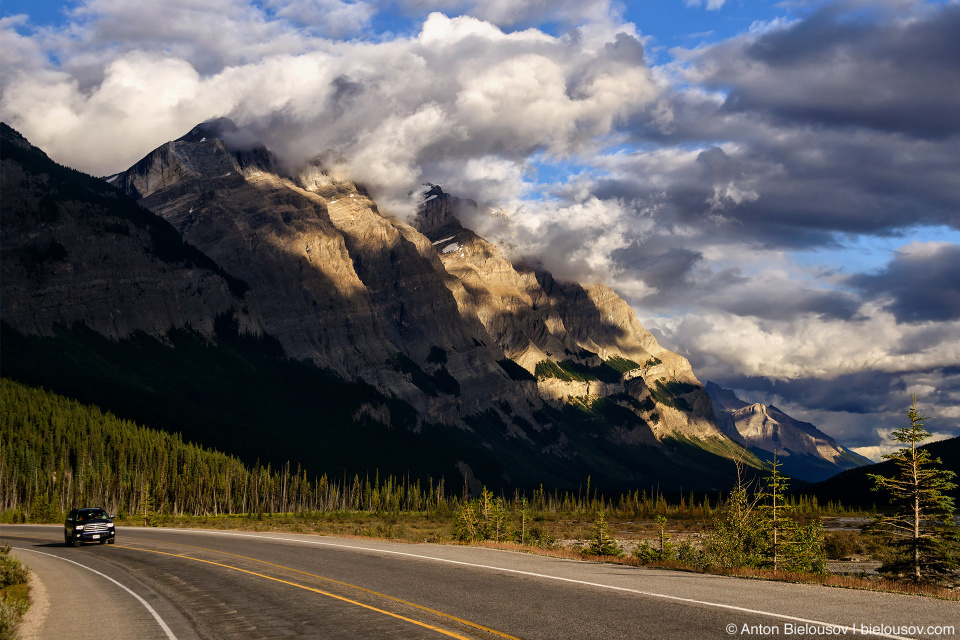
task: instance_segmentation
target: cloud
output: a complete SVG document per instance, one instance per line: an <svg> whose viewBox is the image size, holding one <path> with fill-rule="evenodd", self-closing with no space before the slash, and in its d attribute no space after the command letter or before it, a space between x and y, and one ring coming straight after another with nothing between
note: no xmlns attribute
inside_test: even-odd
<svg viewBox="0 0 960 640"><path fill-rule="evenodd" d="M847 282L870 298L884 301L884 308L895 315L898 322L954 321L960 319L960 245L946 242L930 242L926 243L912 243L901 250L884 270L873 274L859 274L850 277Z"/></svg>
<svg viewBox="0 0 960 640"><path fill-rule="evenodd" d="M144 2L133 0L82 0L71 13L72 20L68 29L61 32L43 32L44 37L66 69L92 83L97 81L97 70L117 57L133 52L148 52L185 61L203 75L215 74L230 66L254 63L270 55L297 54L317 48L323 43L294 22L269 15L258 4L240 0L174 0L167 2ZM327 22L335 30L342 26ZM291 7L305 7L303 2ZM332 0L329 4L342 4Z"/></svg>
<svg viewBox="0 0 960 640"><path fill-rule="evenodd" d="M617 10L609 0L397 0L394 4L406 11L415 15L433 12L443 12L449 15L457 14L473 16L500 27L531 26L547 23L558 23L569 26L577 26L609 17L616 18Z"/></svg>
<svg viewBox="0 0 960 640"><path fill-rule="evenodd" d="M276 15L319 35L337 38L362 33L369 25L378 11L372 3L361 1L348 2L341 0L302 0L288 1L268 0L267 5L274 11Z"/></svg>
<svg viewBox="0 0 960 640"><path fill-rule="evenodd" d="M953 237L930 243L924 229L960 230L960 54L956 37L960 8L956 3L838 3L818 5L790 20L780 16L712 46L671 50L672 61L650 69L639 32L609 0L506 2L502 0L298 0L294 2L82 0L62 32L34 28L21 17L3 18L0 57L0 107L6 120L60 162L100 175L124 169L157 146L213 116L231 116L253 138L276 150L291 169L329 150L348 176L368 184L384 211L402 215L414 206L409 194L427 180L481 204L467 224L499 243L513 259L539 262L562 278L606 282L618 290L667 344L689 356L701 378L737 382L824 421L862 447L881 446L872 418L897 417L908 389L919 389L946 434L957 426L959 352L958 247ZM871 237L901 247L882 264L862 265L855 248ZM372 31L393 12L404 13L416 26L393 34ZM838 257L829 265L814 264L821 251ZM725 3L711 0L695 5L717 10Z"/></svg>
<svg viewBox="0 0 960 640"><path fill-rule="evenodd" d="M417 35L380 42L309 40L309 46L300 47L306 36L283 21L268 21L261 11L227 0L210 9L224 11L227 27L214 38L202 38L208 6L185 1L167 8L154 7L135 17L133 6L120 0L91 0L76 13L96 16L76 27L80 44L101 37L121 42L115 51L95 54L106 59L96 83L69 73L70 62L50 77L16 73L1 97L5 117L55 158L99 175L125 168L154 147L212 116L230 116L294 166L327 149L335 149L346 160L345 168L387 200L399 202L422 181L424 167L447 167L431 180L476 184L477 158L494 158L521 164L533 153L544 152L560 157L583 152L613 130L617 122L653 99L658 91L642 61L642 48L635 34L612 28L602 38L554 37L533 29L508 33L481 19L430 14ZM240 37L253 37L245 56L228 55ZM306 49L306 53L281 53L288 46ZM149 31L153 21L162 26L157 34ZM141 49L125 51L136 40Z"/></svg>
<svg viewBox="0 0 960 640"><path fill-rule="evenodd" d="M940 138L952 136L960 124L960 44L955 36L960 28L960 5L949 3L918 16L889 15L891 4L839 3L827 4L807 18L781 28L762 31L758 36L733 39L693 54L696 62L688 71L688 79L702 86L727 91L723 109L730 112L762 112L776 119L833 127L851 126L922 137Z"/></svg>
<svg viewBox="0 0 960 640"><path fill-rule="evenodd" d="M960 322L919 325L901 324L890 314L870 302L860 308L861 319L855 321L800 315L780 320L708 310L653 322L670 335L677 346L707 366L706 357L711 357L723 367L741 374L778 380L790 380L809 377L831 379L861 371L908 372L941 368L960 362ZM707 367L705 375L723 373ZM910 349L900 348L909 343Z"/></svg>
<svg viewBox="0 0 960 640"><path fill-rule="evenodd" d="M707 0L704 2L701 0L684 0L686 6L691 7L698 7L705 5L706 9L713 11L721 9L725 4L727 0Z"/></svg>
<svg viewBox="0 0 960 640"><path fill-rule="evenodd" d="M213 94L210 81L202 79L192 66L182 60L159 58L146 54L130 54L111 63L105 70L105 77L96 90L86 94L79 90L77 81L66 74L49 74L40 78L22 74L10 83L0 102L5 118L58 161L101 175L114 172L134 162L138 156L156 145L156 136L178 137L198 122L218 113L222 108ZM151 128L144 128L143 122L151 122Z"/></svg>
<svg viewBox="0 0 960 640"><path fill-rule="evenodd" d="M15 73L35 75L48 73L47 66L44 62L44 52L42 44L33 38L23 36L18 30L24 28L28 23L28 17L24 15L17 15L0 19L0 39L2 39L3 64L0 64L0 90L6 87Z"/></svg>

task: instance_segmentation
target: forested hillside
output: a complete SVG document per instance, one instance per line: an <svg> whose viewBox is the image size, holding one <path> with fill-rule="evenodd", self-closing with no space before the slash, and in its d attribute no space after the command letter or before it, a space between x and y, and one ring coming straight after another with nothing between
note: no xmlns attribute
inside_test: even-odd
<svg viewBox="0 0 960 640"><path fill-rule="evenodd" d="M388 478L347 478L332 482L325 476L310 479L305 470L285 465L283 469L245 465L238 458L185 442L180 435L153 430L47 391L2 378L0 385L0 511L21 515L35 521L55 517L75 505L100 505L112 512L133 514L153 511L175 514L210 514L345 509L425 509L430 500L442 499L443 489Z"/></svg>

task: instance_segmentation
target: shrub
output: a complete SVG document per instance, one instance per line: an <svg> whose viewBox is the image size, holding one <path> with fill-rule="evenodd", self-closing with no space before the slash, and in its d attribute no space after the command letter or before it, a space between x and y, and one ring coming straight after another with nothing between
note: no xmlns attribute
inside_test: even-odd
<svg viewBox="0 0 960 640"><path fill-rule="evenodd" d="M463 542L470 542L488 540L502 542L511 538L511 530L503 500L493 497L493 493L484 487L480 497L461 505L454 519L451 532L452 539Z"/></svg>
<svg viewBox="0 0 960 640"><path fill-rule="evenodd" d="M620 547L609 535L605 518L603 512L598 510L593 525L593 532L584 552L585 555L596 556L613 556L618 557L623 555L623 551Z"/></svg>
<svg viewBox="0 0 960 640"><path fill-rule="evenodd" d="M16 626L29 606L29 601L25 584L28 579L29 572L18 559L9 555L11 548L7 546L0 546L0 640L14 640L18 637L15 631Z"/></svg>
<svg viewBox="0 0 960 640"><path fill-rule="evenodd" d="M22 584L27 582L29 573L27 568L23 566L19 559L9 555L11 547L3 545L0 549L0 588L4 588L13 585Z"/></svg>
<svg viewBox="0 0 960 640"><path fill-rule="evenodd" d="M834 559L843 559L855 555L864 554L866 551L866 546L860 534L850 531L838 531L836 532L826 532L824 536L824 551L827 558Z"/></svg>

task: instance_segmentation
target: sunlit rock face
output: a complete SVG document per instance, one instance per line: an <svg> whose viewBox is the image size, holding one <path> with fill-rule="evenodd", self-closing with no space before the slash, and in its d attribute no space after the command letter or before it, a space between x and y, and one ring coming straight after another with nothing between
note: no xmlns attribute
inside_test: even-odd
<svg viewBox="0 0 960 640"><path fill-rule="evenodd" d="M347 377L361 379L414 404L427 420L463 424L462 417L486 410L518 414L531 424L541 404L615 397L645 425L632 439L653 442L666 435L684 434L700 438L727 438L714 424L709 401L686 359L662 348L640 324L631 308L608 287L556 281L548 272L511 264L497 247L461 225L458 213L475 202L457 199L436 186L423 193L414 227L382 215L363 187L331 176L319 161L290 175L283 172L266 148L231 148L232 123L218 121L201 125L182 138L157 149L115 180L120 188L175 226L185 238L251 287L250 307L291 356L315 361ZM509 371L514 364L531 374L525 378Z"/></svg>
<svg viewBox="0 0 960 640"><path fill-rule="evenodd" d="M722 388L708 381L706 389L712 399L719 427L764 459L773 460L773 453L784 467L780 470L788 475L810 481L819 481L847 469L872 463L872 461L842 446L834 439L810 423L797 420L786 414L775 406L742 401L732 390Z"/></svg>
<svg viewBox="0 0 960 640"><path fill-rule="evenodd" d="M496 246L461 226L458 216L461 207L476 207L475 203L460 200L435 187L427 192L416 224L430 239L448 273L456 277L452 287L462 316L479 320L507 356L536 377L539 395L553 402L582 397L608 397L624 394L646 402L647 411L641 411L654 436L678 434L725 438L714 423L710 403L686 358L662 348L651 333L642 327L629 305L605 284L582 284L556 281L549 272L511 264ZM615 367L620 376L602 376L593 380L566 380L551 374L545 363L567 363L588 368Z"/></svg>
<svg viewBox="0 0 960 640"><path fill-rule="evenodd" d="M709 399L686 359L659 346L625 302L609 286L558 281L543 269L512 263L500 249L461 224L461 213L477 205L433 187L421 196L419 212L410 225L382 213L363 186L332 175L320 160L290 171L264 147L240 146L234 124L224 120L202 124L181 138L162 145L126 171L102 181L83 176L101 191L95 208L81 198L60 197L54 220L39 220L52 174L4 158L4 239L3 320L23 333L49 335L56 326L79 322L114 341L142 332L162 339L176 327L217 339L217 323L226 319L241 332L275 338L286 357L314 363L343 380L371 385L381 395L356 409L353 421L393 429L450 429L473 454L461 460L481 482L543 481L574 482L591 475L617 487L656 478L682 485L691 463L704 474L703 486L727 488L717 460L744 457L743 449L717 427ZM405 402L415 414L400 420L387 399ZM8 205L13 197L24 204L19 210ZM130 210L117 215L110 202Z"/></svg>

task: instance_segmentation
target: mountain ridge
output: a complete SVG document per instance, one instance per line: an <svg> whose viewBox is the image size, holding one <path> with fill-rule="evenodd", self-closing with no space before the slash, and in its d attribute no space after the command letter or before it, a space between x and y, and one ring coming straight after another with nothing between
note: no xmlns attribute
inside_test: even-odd
<svg viewBox="0 0 960 640"><path fill-rule="evenodd" d="M152 152L128 170L92 186L85 181L75 189L99 190L130 216L147 216L200 258L167 265L154 256L150 237L109 232L109 225L130 224L108 207L79 214L66 185L46 194L55 215L46 233L62 240L63 252L38 264L32 276L23 266L30 249L21 239L4 245L4 369L41 384L54 379L114 405L121 399L84 378L93 359L113 358L109 367L99 369L110 383L142 400L166 427L208 412L181 368L225 372L221 363L233 358L245 373L235 381L255 397L259 368L279 366L278 358L305 363L297 377L314 368L334 378L314 378L320 386L345 383L340 424L317 422L310 443L331 429L347 430L334 439L359 449L357 423L385 442L395 440L415 449L421 433L448 444L421 463L495 486L551 481L571 487L591 474L598 486L627 487L657 479L692 487L684 472L696 469L703 487L725 490L741 447L716 428L709 398L685 359L660 347L625 302L606 286L558 282L546 271L512 265L494 246L461 225L455 208L472 205L434 188L425 196L413 226L383 216L362 186L331 177L317 161L290 175L280 171L272 154L262 147L230 148L228 123L200 126ZM44 196L20 198L25 182L35 191L56 182L55 171L4 157L4 238L24 238ZM143 282L126 293L128 277L108 265L147 259L155 291L164 292L176 274L194 274L164 298L169 309L217 293L202 315L165 316L143 301ZM55 277L82 288L92 279L113 293L94 310L76 297L58 301L59 314L45 314L21 302L46 299L40 282ZM260 424L229 407L229 389L223 387L209 403L230 418L214 433L191 421L189 428L223 446L232 424L252 437L274 421L258 410ZM185 419L158 406L164 393L182 405ZM89 217L82 248L65 232ZM133 320L119 326L99 317L114 307ZM56 373L31 360L31 351L65 365ZM291 433L306 433L309 411L294 408L297 416ZM155 354L156 367L124 354L143 349ZM339 465L317 452L301 451L302 457ZM122 371L134 372L145 387L132 387ZM255 355L265 339L277 355ZM294 405L309 405L307 397L287 399ZM77 259L96 248L97 259ZM147 411L128 402L126 411Z"/></svg>
<svg viewBox="0 0 960 640"><path fill-rule="evenodd" d="M712 399L718 423L725 432L766 461L772 461L775 452L783 470L786 475L813 482L820 481L848 469L874 463L870 460L842 446L838 442L811 423L795 419L774 406L761 403L750 403L738 398L734 391L722 388L714 382L708 382L705 389Z"/></svg>

